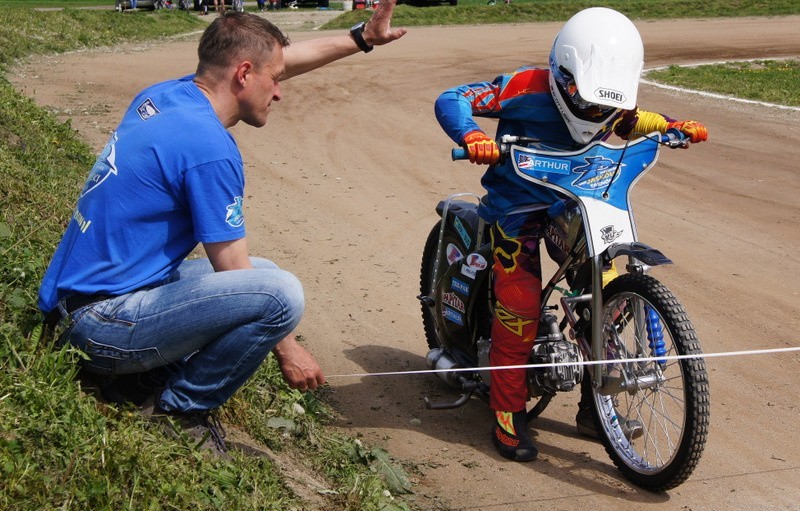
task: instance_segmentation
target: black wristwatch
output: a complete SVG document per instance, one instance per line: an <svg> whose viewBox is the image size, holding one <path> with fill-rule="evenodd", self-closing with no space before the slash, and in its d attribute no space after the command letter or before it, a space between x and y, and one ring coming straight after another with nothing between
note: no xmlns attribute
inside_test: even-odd
<svg viewBox="0 0 800 511"><path fill-rule="evenodd" d="M359 22L350 29L350 34L353 38L358 46L363 52L367 53L372 51L373 47L367 43L363 37L363 33L367 22Z"/></svg>

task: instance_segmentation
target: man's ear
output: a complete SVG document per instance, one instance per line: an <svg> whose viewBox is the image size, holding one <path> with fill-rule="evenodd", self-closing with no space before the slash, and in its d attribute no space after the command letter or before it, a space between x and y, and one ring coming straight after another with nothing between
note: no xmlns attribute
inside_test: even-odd
<svg viewBox="0 0 800 511"><path fill-rule="evenodd" d="M236 73L235 77L238 84L243 88L246 84L247 80L251 78L250 76L254 70L253 64L249 61L243 61L236 67Z"/></svg>

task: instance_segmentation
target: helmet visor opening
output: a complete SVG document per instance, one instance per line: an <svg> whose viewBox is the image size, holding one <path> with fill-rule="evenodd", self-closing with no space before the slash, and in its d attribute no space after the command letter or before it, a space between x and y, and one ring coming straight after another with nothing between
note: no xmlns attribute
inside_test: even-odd
<svg viewBox="0 0 800 511"><path fill-rule="evenodd" d="M575 80L571 73L561 66L551 71L559 92L573 115L583 120L595 122L601 122L606 119L618 109L616 107L597 104L586 100L580 96Z"/></svg>

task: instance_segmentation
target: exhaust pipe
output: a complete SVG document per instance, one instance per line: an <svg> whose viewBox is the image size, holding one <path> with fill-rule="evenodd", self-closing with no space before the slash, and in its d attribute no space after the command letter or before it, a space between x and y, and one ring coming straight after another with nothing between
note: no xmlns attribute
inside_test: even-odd
<svg viewBox="0 0 800 511"><path fill-rule="evenodd" d="M458 372L452 372L448 370L462 367L447 351L442 348L436 348L429 351L426 357L426 362L429 369L433 370L442 371L435 374L453 388L461 390L464 388L463 381L463 376Z"/></svg>
<svg viewBox="0 0 800 511"><path fill-rule="evenodd" d="M429 351L426 357L426 362L429 368L433 370L440 370L436 374L450 386L464 392L457 400L450 402L445 402L433 403L426 396L424 400L426 408L438 410L457 408L467 403L475 393L488 404L488 387L479 380L466 377L461 371L453 372L447 370L451 369L460 368L464 367L456 361L449 352L441 348L437 348Z"/></svg>

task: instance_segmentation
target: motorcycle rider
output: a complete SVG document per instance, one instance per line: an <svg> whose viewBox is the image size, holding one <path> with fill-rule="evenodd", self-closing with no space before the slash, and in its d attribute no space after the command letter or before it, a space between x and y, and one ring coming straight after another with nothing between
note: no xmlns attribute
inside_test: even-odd
<svg viewBox="0 0 800 511"><path fill-rule="evenodd" d="M643 65L643 44L638 30L626 16L612 9L595 7L580 11L568 20L554 40L547 68L523 67L497 77L491 82L479 82L454 87L441 94L435 104L436 118L449 137L467 150L470 162L489 166L482 178L482 184L487 192L479 207L479 215L491 225L495 302L490 359L491 366L522 365L527 363L536 337L540 313L541 272L540 241L544 238L551 257L558 259L558 251L546 236L547 209L559 199L556 193L544 187L534 187L516 175L511 161L500 161L499 145L482 130L474 120L474 116L498 118L496 139L505 134L522 135L540 139L536 146L543 149L573 151L599 140L605 140L613 133L624 139L632 139L654 131L680 130L693 144L707 140L707 129L696 121L677 121L665 115L638 109L637 92ZM527 432L525 404L528 398L525 369L491 370L490 406L495 412L496 422L492 430L493 443L503 457L518 461L534 460L539 453ZM596 437L588 396L584 392L576 419L579 433ZM641 425L626 419L623 425L633 437L641 434Z"/></svg>

